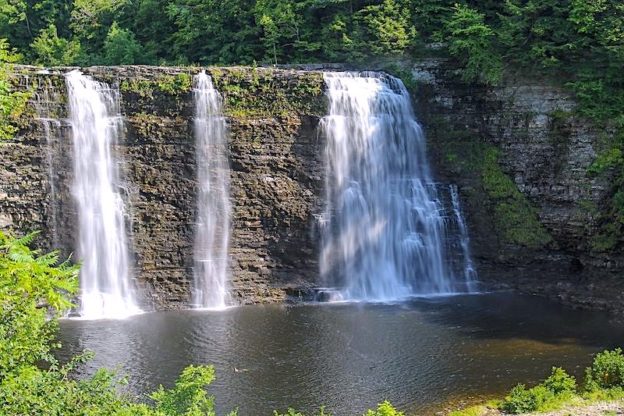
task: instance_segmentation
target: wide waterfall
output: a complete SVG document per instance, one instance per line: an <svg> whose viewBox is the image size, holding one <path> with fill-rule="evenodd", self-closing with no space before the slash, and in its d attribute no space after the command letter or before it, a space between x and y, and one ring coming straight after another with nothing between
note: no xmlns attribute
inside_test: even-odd
<svg viewBox="0 0 624 416"><path fill-rule="evenodd" d="M400 80L387 75L371 73L325 73L325 80L328 87L329 115L324 118L322 124L327 141L326 150L326 208L322 217L323 239L320 262L321 272L328 284L338 286L343 299L382 301L393 300L415 295L441 294L453 292L464 277L456 277L448 253L447 219L427 162L425 139L421 128L414 117L408 93Z"/></svg>
<svg viewBox="0 0 624 416"><path fill-rule="evenodd" d="M212 83L211 79L204 71L194 78L195 85L194 89L195 113L194 125L196 141L196 157L198 186L197 207L197 219L194 250L194 281L193 302L196 307L218 309L226 307L228 302L228 254L230 219L229 184L229 167L227 155L227 131L226 122L222 112L221 98Z"/></svg>
<svg viewBox="0 0 624 416"><path fill-rule="evenodd" d="M119 109L117 93L105 84L97 82L77 71L72 71L65 76L68 90L70 119L73 135L73 193L78 213L78 254L82 263L80 275L81 298L79 314L85 319L120 318L140 312L135 302L131 285L131 274L124 214L124 203L119 191L121 184L118 166L120 162L114 153L117 140L122 128L122 120Z"/></svg>

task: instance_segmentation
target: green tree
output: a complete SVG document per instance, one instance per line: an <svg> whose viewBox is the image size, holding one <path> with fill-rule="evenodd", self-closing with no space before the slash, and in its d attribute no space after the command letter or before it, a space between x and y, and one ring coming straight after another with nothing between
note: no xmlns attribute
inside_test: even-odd
<svg viewBox="0 0 624 416"><path fill-rule="evenodd" d="M574 49L571 34L571 27L568 17L570 9L569 0L507 0L501 18L499 39L511 60L520 63L524 68L540 70L557 68L562 62L573 61L573 55Z"/></svg>
<svg viewBox="0 0 624 416"><path fill-rule="evenodd" d="M171 52L173 48L172 41L175 26L166 13L167 4L172 3L168 0L139 0L136 12L132 21L132 30L136 35L137 40L142 44L144 52L148 61L155 63L171 61L175 59Z"/></svg>
<svg viewBox="0 0 624 416"><path fill-rule="evenodd" d="M262 59L264 49L260 40L261 30L255 20L254 10L255 0L177 0L170 3L167 7L167 14L177 28L172 38L174 52L178 61L195 62L205 64L230 64L234 63L247 64Z"/></svg>
<svg viewBox="0 0 624 416"><path fill-rule="evenodd" d="M289 0L257 0L255 5L254 12L256 18L256 22L263 30L262 39L265 49L265 56L270 58L276 65L279 58L285 57L289 48L292 55L292 49L297 48L301 42L300 29L302 25L301 15L297 9L297 2Z"/></svg>
<svg viewBox="0 0 624 416"><path fill-rule="evenodd" d="M462 78L469 82L481 82L487 84L497 84L502 78L502 60L495 47L495 33L484 21L484 15L476 10L464 5L455 4L452 15L445 23L449 52L463 65Z"/></svg>
<svg viewBox="0 0 624 416"><path fill-rule="evenodd" d="M354 17L359 33L357 41L360 45L360 49L365 56L369 51L374 55L398 55L403 53L410 47L416 36L416 30L410 23L410 19L408 11L396 0L384 0L381 4L367 6L356 12Z"/></svg>
<svg viewBox="0 0 624 416"><path fill-rule="evenodd" d="M72 4L72 0L0 0L0 38L6 38L13 47L14 47L28 59L32 59L30 46L34 40L42 30L47 28L50 24L54 24L61 28L68 28L69 24L69 15ZM62 37L71 35L67 29L61 32Z"/></svg>
<svg viewBox="0 0 624 416"><path fill-rule="evenodd" d="M104 43L104 50L103 63L107 65L125 65L141 63L145 62L145 57L141 46L135 38L134 34L130 31L125 29L121 29L115 21L110 28Z"/></svg>
<svg viewBox="0 0 624 416"><path fill-rule="evenodd" d="M73 0L73 8L71 14L71 22L70 26L75 38L79 40L84 50L91 62L97 61L101 59L101 52L104 47L104 43L110 31L112 24L123 14L124 8L128 6L130 0Z"/></svg>
<svg viewBox="0 0 624 416"><path fill-rule="evenodd" d="M56 25L51 24L45 29L41 30L38 37L34 40L31 46L33 52L34 62L41 65L50 66L72 65L77 63L81 55L81 50L80 43L76 40L69 40L58 36Z"/></svg>

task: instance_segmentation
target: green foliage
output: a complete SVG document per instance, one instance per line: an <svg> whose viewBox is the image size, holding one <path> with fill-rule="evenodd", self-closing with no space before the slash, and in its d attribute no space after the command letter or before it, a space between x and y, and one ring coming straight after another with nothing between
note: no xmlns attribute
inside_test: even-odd
<svg viewBox="0 0 624 416"><path fill-rule="evenodd" d="M27 247L36 234L30 234L18 239L0 232L0 391L5 381L10 381L10 376L18 373L32 374L38 362L54 363L50 350L55 328L55 321L46 319L50 313L58 314L72 306L68 297L77 290L77 268L65 262L58 265L58 253L54 252L42 255L37 251L32 251Z"/></svg>
<svg viewBox="0 0 624 416"><path fill-rule="evenodd" d="M30 92L20 92L14 91L10 76L11 65L20 59L20 55L11 50L8 43L5 39L0 39L0 141L12 138L17 131L16 123L25 110L27 101L30 97Z"/></svg>
<svg viewBox="0 0 624 416"><path fill-rule="evenodd" d="M154 400L156 412L166 415L207 416L211 416L215 415L214 406L214 398L207 395L204 386L209 385L215 378L214 367L190 366L185 368L172 389L166 390L161 386L158 390L149 396Z"/></svg>
<svg viewBox="0 0 624 416"><path fill-rule="evenodd" d="M620 166L624 163L624 157L622 151L619 147L613 147L599 154L592 164L588 169L588 173L593 174L598 174L602 173L608 169Z"/></svg>
<svg viewBox="0 0 624 416"><path fill-rule="evenodd" d="M287 412L288 413L283 414L278 412L279 411L274 411L273 416L305 416L304 414L297 411L295 409L289 408ZM331 416L331 414L325 412L324 408L322 406L316 416Z"/></svg>
<svg viewBox="0 0 624 416"><path fill-rule="evenodd" d="M610 351L606 350L596 355L590 367L585 369L585 385L583 390L578 390L576 380L562 369L557 367L553 367L550 376L535 387L529 388L522 384L515 386L501 402L490 402L485 405L474 406L468 409L451 412L450 416L480 416L488 413L488 407L497 407L507 414L521 414L533 412L547 412L558 409L564 406L582 406L598 402L621 400L624 396L624 355L620 347Z"/></svg>
<svg viewBox="0 0 624 416"><path fill-rule="evenodd" d="M173 23L176 29L172 36L173 44L174 60L179 61L195 62L203 64L222 64L235 63L248 64L256 60L260 61L263 54L263 48L260 40L261 34L261 28L257 25L254 13L255 0L177 0L168 4L166 8L167 16Z"/></svg>
<svg viewBox="0 0 624 416"><path fill-rule="evenodd" d="M454 411L450 412L448 416L482 416L488 410L487 406L481 405L475 405L477 406L472 406L465 409L459 410Z"/></svg>
<svg viewBox="0 0 624 416"><path fill-rule="evenodd" d="M405 416L403 412L398 411L387 401L382 402L384 403L379 404L376 410L368 410L363 416Z"/></svg>
<svg viewBox="0 0 624 416"><path fill-rule="evenodd" d="M452 15L445 23L449 51L451 55L458 59L463 66L462 77L467 82L480 82L488 84L496 84L500 82L502 75L502 61L494 46L495 37L494 32L484 21L485 15L463 4L455 4Z"/></svg>
<svg viewBox="0 0 624 416"><path fill-rule="evenodd" d="M576 391L576 380L562 369L554 367L549 377L542 383L528 390L524 384L519 384L513 388L500 405L500 409L507 413L515 414L526 413L536 411L543 411L552 410L558 407L567 400L573 397Z"/></svg>
<svg viewBox="0 0 624 416"><path fill-rule="evenodd" d="M384 401L378 405L376 409L370 409L362 416L405 416L403 412L397 411L388 401ZM306 415L295 410L290 407L286 413L280 413L274 410L273 416L304 416ZM325 412L324 408L322 406L316 416L331 416L331 414Z"/></svg>
<svg viewBox="0 0 624 416"><path fill-rule="evenodd" d="M354 18L356 26L359 30L358 35L358 42L362 50L377 56L402 54L411 46L416 37L416 29L410 23L410 16L407 9L403 7L399 1L395 0L383 0L382 4L366 6L354 14Z"/></svg>
<svg viewBox="0 0 624 416"><path fill-rule="evenodd" d="M577 387L575 378L567 374L562 368L558 367L554 367L552 370L551 375L541 384L555 395L558 396L575 392Z"/></svg>
<svg viewBox="0 0 624 416"><path fill-rule="evenodd" d="M181 73L174 75L166 75L150 80L141 79L123 80L120 86L120 90L123 92L136 94L143 98L152 99L154 92L158 92L170 95L178 95L188 93L192 90L192 76L186 73Z"/></svg>
<svg viewBox="0 0 624 416"><path fill-rule="evenodd" d="M103 63L109 65L128 65L132 64L143 63L145 58L141 45L137 41L133 33L128 30L120 28L116 22L113 22L104 42L104 50Z"/></svg>
<svg viewBox="0 0 624 416"><path fill-rule="evenodd" d="M519 384L510 391L509 396L506 396L500 408L505 412L513 414L529 413L530 412L536 411L547 402L554 399L554 395L542 386L537 386L528 390L523 384Z"/></svg>
<svg viewBox="0 0 624 416"><path fill-rule="evenodd" d="M321 73L306 73L289 80L273 77L271 69L259 68L252 71L245 71L237 68L215 69L209 70L216 87L223 94L224 104L224 110L227 115L238 117L279 116L285 116L292 113L322 114L325 109L323 91L323 79Z"/></svg>
<svg viewBox="0 0 624 416"><path fill-rule="evenodd" d="M274 0L257 0L255 5L254 12L257 23L262 30L262 40L265 51L265 57L275 64L284 57L287 49L292 48L296 48L301 40L300 34L301 16L296 9L296 2L292 1Z"/></svg>
<svg viewBox="0 0 624 416"><path fill-rule="evenodd" d="M617 388L624 389L624 355L621 348L617 348L611 351L605 351L596 355L590 367L586 369L585 376L585 386L587 390L610 389Z"/></svg>
<svg viewBox="0 0 624 416"><path fill-rule="evenodd" d="M99 63L102 59L102 52L105 42L114 23L122 18L129 0L72 0L73 7L71 13L70 27L73 33L74 37L80 41L85 51L89 56L91 62Z"/></svg>
<svg viewBox="0 0 624 416"><path fill-rule="evenodd" d="M35 63L47 66L55 66L72 65L77 63L81 55L81 50L80 43L75 40L69 40L58 36L57 29L52 23L46 28L41 30L38 37L34 40L31 46L33 53Z"/></svg>

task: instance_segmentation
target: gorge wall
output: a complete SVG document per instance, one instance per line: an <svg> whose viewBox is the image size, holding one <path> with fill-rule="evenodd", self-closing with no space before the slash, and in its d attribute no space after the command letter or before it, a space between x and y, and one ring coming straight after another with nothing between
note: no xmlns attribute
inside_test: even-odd
<svg viewBox="0 0 624 416"><path fill-rule="evenodd" d="M624 254L616 247L605 247L600 215L611 195L609 173L597 176L590 174L590 167L604 146L609 132L578 116L573 96L562 87L553 86L553 81L508 75L500 87L475 86L462 81L458 69L445 60L425 60L411 67L412 87L417 112L428 134L430 155L435 163L439 177L448 178L458 183L466 207L474 253L482 278L533 293L545 294L571 304L620 310L622 302L620 295L622 285L618 276L624 265Z"/></svg>
<svg viewBox="0 0 624 416"><path fill-rule="evenodd" d="M240 303L259 302L283 299L287 288L313 282L317 272L317 243L314 219L322 210L323 143L315 129L325 110L322 72L238 68L207 70L222 95L230 132L229 144L232 210L231 264L233 297ZM125 161L122 172L128 187L124 192L128 211L137 286L147 297L146 302L160 308L175 307L189 302L196 203L195 144L193 129L192 75L200 69L141 67L85 68L84 73L118 88L126 130L118 150ZM69 255L76 237L74 204L71 197L72 167L71 127L67 123L67 94L63 75L68 69L41 71L35 68L19 68L18 81L22 88L34 90L31 104L16 139L0 145L0 226L20 231L42 230L38 243L45 248L61 247L64 255Z"/></svg>
<svg viewBox="0 0 624 416"><path fill-rule="evenodd" d="M563 90L535 80L509 78L503 87L487 88L464 84L453 66L441 60L420 61L412 69L411 88L418 118L423 122L438 179L458 184L468 222L474 256L482 280L550 294L578 303L609 304L610 286L586 284L586 280L599 275L603 281L624 267L624 257L618 251L600 250L597 215L609 194L608 177L592 177L586 173L600 148L601 133L574 115L574 99ZM232 210L231 266L235 301L246 303L282 300L290 290L318 284L318 246L317 219L323 208L324 140L316 128L327 107L322 73L317 70L249 68L207 68L222 97L230 131L229 146ZM189 301L196 192L191 81L198 68L88 67L83 73L118 87L126 131L118 150L125 155L122 170L129 188L124 191L131 215L128 219L138 287L157 308L176 307ZM16 138L0 145L0 227L20 231L41 230L40 245L44 248L61 247L68 256L75 242L74 209L71 193L71 129L67 122L67 96L63 75L68 69L43 70L22 66L16 70L16 83L35 92Z"/></svg>

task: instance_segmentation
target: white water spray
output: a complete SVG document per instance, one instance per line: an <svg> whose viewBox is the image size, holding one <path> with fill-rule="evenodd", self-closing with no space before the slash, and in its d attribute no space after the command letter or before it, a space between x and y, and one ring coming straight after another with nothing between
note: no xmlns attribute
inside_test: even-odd
<svg viewBox="0 0 624 416"><path fill-rule="evenodd" d="M197 308L222 309L228 305L228 255L230 220L229 181L229 166L227 156L227 129L222 110L221 98L212 83L211 79L204 71L194 78L195 85L194 89L195 115L194 125L196 141L196 154L198 189L197 206L197 219L194 249L194 279L193 302Z"/></svg>
<svg viewBox="0 0 624 416"><path fill-rule="evenodd" d="M82 263L80 275L81 298L79 314L84 319L123 318L140 312L133 295L124 213L124 203L118 191L121 184L114 149L122 127L122 120L119 109L117 93L105 84L97 82L77 71L72 71L65 76L68 90L70 119L73 135L73 194L78 212L78 254Z"/></svg>
<svg viewBox="0 0 624 416"><path fill-rule="evenodd" d="M321 122L327 139L326 156L326 208L322 219L323 239L320 262L321 272L329 284L338 284L341 298L351 300L390 301L421 294L442 294L451 292L455 283L445 247L446 231L444 208L438 198L436 188L432 181L426 154L425 140L420 126L414 118L409 96L401 81L389 76L371 73L325 73L329 102L329 114Z"/></svg>

